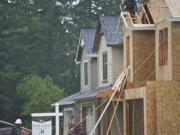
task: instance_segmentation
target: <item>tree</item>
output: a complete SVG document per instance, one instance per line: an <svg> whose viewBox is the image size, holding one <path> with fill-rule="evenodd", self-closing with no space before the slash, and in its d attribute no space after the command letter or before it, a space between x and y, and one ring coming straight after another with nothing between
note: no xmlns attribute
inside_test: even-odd
<svg viewBox="0 0 180 135"><path fill-rule="evenodd" d="M17 93L22 104L23 109L22 113L24 114L22 115L29 115L34 112L44 112L51 111L51 104L63 98L64 94L64 90L58 86L53 83L52 79L48 76L44 78L42 78L36 75L29 75L25 77L24 77L20 83L16 86Z"/></svg>
<svg viewBox="0 0 180 135"><path fill-rule="evenodd" d="M24 110L24 104L20 101L19 96L16 91L17 85L22 82L22 78L31 74L37 75L41 78L46 78L47 75L51 77L55 85L57 85L64 88L64 92L69 95L79 91L79 67L75 65L74 61L79 37L79 32L81 28L95 28L97 19L99 15L114 15L119 16L120 11L119 6L120 0L48 0L0 0L0 66L0 119L12 122L17 118L22 111L22 105ZM28 97L29 101L32 97Z"/></svg>

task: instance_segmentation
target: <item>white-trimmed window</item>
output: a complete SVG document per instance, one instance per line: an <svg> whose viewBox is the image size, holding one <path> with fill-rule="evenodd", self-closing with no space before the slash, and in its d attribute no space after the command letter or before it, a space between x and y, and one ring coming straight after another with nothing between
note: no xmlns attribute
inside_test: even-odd
<svg viewBox="0 0 180 135"><path fill-rule="evenodd" d="M88 62L86 60L84 63L84 84L87 85L88 85Z"/></svg>
<svg viewBox="0 0 180 135"><path fill-rule="evenodd" d="M107 70L108 72L107 67L107 51L105 51L105 53L104 51L102 55L103 65L103 81L107 81L108 80L108 76L107 73L108 75Z"/></svg>

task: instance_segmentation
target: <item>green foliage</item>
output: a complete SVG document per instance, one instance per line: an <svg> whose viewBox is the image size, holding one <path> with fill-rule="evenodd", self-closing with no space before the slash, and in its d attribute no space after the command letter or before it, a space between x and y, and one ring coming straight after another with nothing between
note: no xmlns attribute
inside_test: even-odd
<svg viewBox="0 0 180 135"><path fill-rule="evenodd" d="M31 111L24 107L27 105L31 106L35 104L30 102L31 98L35 99L41 94L43 94L40 88L45 86L40 84L38 91L34 91L39 95L29 96L25 98L19 97L20 95L16 93L16 88L20 89L19 86L23 77L32 74L39 76L44 81L43 77L49 76L51 77L55 85L64 88L64 92L69 95L79 91L79 67L74 62L78 42L79 34L81 28L94 28L96 24L99 15L112 15L119 16L120 10L119 8L120 0L47 0L33 0L33 3L28 0L11 0L15 2L8 2L9 0L0 0L0 73L0 119L6 120L12 122L23 112L26 114ZM56 95L52 95L52 99L56 100ZM46 108L50 108L50 104L46 104ZM25 91L27 95L30 91ZM37 100L37 104L41 101Z"/></svg>
<svg viewBox="0 0 180 135"><path fill-rule="evenodd" d="M19 97L23 103L23 114L25 115L29 115L33 112L46 112L51 111L51 104L63 98L64 94L64 90L58 86L53 83L52 79L48 76L44 78L42 78L36 75L28 75L28 76L23 78L21 82L16 86L17 93Z"/></svg>

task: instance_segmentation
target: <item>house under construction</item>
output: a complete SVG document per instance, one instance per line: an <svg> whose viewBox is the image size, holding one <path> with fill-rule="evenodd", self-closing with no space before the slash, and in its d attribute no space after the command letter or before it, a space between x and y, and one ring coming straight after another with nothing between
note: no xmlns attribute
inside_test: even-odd
<svg viewBox="0 0 180 135"><path fill-rule="evenodd" d="M85 29L81 30L76 59L76 63L80 64L81 82L81 90L77 93L57 102L64 112L64 118L63 135L67 135L71 134L78 135L180 135L180 46L180 0L150 0L145 3L140 3L135 6L139 8L135 12L125 11L121 12L120 17L102 16L99 18L96 29Z"/></svg>

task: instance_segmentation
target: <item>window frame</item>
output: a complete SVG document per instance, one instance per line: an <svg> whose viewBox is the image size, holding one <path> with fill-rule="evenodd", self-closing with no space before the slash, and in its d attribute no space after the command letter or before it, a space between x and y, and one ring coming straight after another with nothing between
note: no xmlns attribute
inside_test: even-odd
<svg viewBox="0 0 180 135"><path fill-rule="evenodd" d="M87 86L88 84L88 61L87 60L83 62L84 72L84 85Z"/></svg>
<svg viewBox="0 0 180 135"><path fill-rule="evenodd" d="M103 51L105 52L102 52L102 72L103 70L102 74L103 82L107 82L108 80L108 58L107 60L108 56L107 51Z"/></svg>
<svg viewBox="0 0 180 135"><path fill-rule="evenodd" d="M160 30L159 31L159 64L160 66L164 66L168 64L168 28L164 28Z"/></svg>

